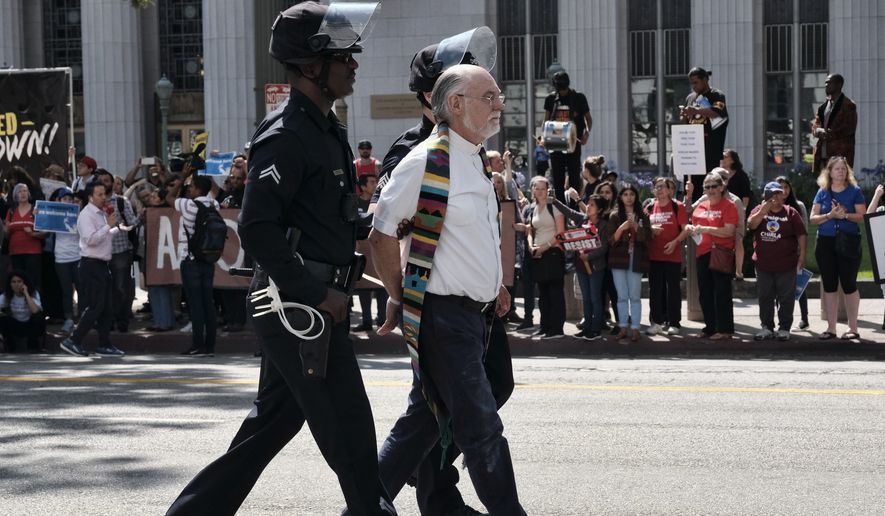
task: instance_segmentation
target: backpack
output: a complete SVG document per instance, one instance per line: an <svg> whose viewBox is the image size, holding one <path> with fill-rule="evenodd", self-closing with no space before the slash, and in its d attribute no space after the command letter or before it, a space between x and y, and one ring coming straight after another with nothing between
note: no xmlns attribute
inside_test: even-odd
<svg viewBox="0 0 885 516"><path fill-rule="evenodd" d="M198 201L194 201L197 209L193 235L189 233L185 227L189 252L195 260L207 263L215 263L221 258L227 237L228 227L222 216L214 206L207 206Z"/></svg>

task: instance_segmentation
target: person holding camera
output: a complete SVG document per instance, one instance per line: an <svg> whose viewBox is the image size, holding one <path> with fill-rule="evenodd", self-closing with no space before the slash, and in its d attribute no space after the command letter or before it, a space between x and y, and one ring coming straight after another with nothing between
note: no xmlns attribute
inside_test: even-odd
<svg viewBox="0 0 885 516"><path fill-rule="evenodd" d="M799 212L785 203L785 192L779 182L773 181L765 185L763 203L754 208L748 220L748 229L754 232L754 250L753 259L756 263L756 272L761 328L754 338L758 341L776 337L780 342L789 340L795 302L795 293L797 272L805 266L806 240L806 231L805 224ZM775 301L778 307L778 328L775 333L774 319Z"/></svg>
<svg viewBox="0 0 885 516"><path fill-rule="evenodd" d="M179 231L179 256L183 257L181 264L182 285L186 294L192 327L192 346L181 354L190 356L203 355L213 355L216 341L217 319L213 294L213 287L215 264L200 260L190 248L190 236L195 235L195 228L199 211L198 203L207 208L220 209L219 203L210 197L212 177L195 175L185 182L183 190L173 189L167 193L167 200L181 215Z"/></svg>
<svg viewBox="0 0 885 516"><path fill-rule="evenodd" d="M867 207L861 190L858 186L852 170L845 157L830 157L818 178L819 189L813 201L810 222L818 226L815 254L820 271L822 287L822 307L826 310L827 330L819 335L820 340L835 339L838 310L838 289L841 285L844 295L849 331L841 335L842 340L853 340L859 338L857 322L860 302L856 281L862 255L860 228Z"/></svg>

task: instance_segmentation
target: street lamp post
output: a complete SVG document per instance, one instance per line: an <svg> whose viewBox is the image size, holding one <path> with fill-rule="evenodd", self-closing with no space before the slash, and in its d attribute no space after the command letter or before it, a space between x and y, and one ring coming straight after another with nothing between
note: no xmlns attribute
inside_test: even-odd
<svg viewBox="0 0 885 516"><path fill-rule="evenodd" d="M155 87L155 92L159 101L159 106L161 117L161 158L164 164L168 162L168 132L167 128L169 104L174 88L173 83L163 74Z"/></svg>
<svg viewBox="0 0 885 516"><path fill-rule="evenodd" d="M549 81L552 81L554 75L557 73L565 70L563 66L559 63L558 59L555 58L547 70L547 77Z"/></svg>

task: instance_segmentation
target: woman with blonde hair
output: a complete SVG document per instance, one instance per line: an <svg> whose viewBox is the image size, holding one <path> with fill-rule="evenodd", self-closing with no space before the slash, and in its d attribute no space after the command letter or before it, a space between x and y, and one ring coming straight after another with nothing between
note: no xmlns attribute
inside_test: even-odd
<svg viewBox="0 0 885 516"><path fill-rule="evenodd" d="M860 230L859 226L866 211L865 201L851 168L845 158L836 156L830 158L818 178L819 189L813 201L810 222L818 226L815 253L823 287L822 298L822 309L826 308L827 330L819 335L820 340L828 340L836 337L836 328L838 305L838 286L844 291L849 330L840 337L844 340L859 339L857 323L860 299L856 284L856 279L862 256Z"/></svg>

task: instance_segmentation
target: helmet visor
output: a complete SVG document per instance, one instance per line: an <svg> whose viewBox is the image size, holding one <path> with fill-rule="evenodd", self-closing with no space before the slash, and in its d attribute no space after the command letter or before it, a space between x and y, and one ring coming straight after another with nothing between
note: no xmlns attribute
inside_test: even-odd
<svg viewBox="0 0 885 516"><path fill-rule="evenodd" d="M489 71L493 70L496 60L497 48L495 36L492 30L486 26L482 26L445 39L439 44L434 57L434 61L440 63L442 67L440 73L453 66L464 63L468 63L480 66Z"/></svg>
<svg viewBox="0 0 885 516"><path fill-rule="evenodd" d="M378 7L378 2L337 2L330 4L318 31L317 35L324 35L328 38L328 42L322 50L327 51L352 50L357 51L362 49L358 43L367 39L370 34L375 22L372 18Z"/></svg>

